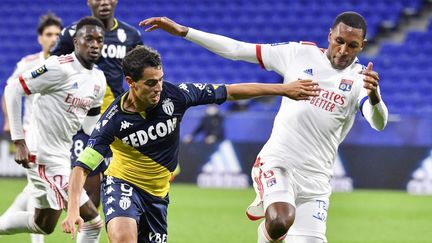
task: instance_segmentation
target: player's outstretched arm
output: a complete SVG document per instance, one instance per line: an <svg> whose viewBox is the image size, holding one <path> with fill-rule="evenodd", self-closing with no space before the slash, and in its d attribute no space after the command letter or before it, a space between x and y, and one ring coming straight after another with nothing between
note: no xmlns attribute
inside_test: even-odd
<svg viewBox="0 0 432 243"><path fill-rule="evenodd" d="M248 99L260 96L267 96L271 95L284 96L294 100L308 100L313 97L319 95L320 89L317 83L310 80L299 80L285 84L273 84L251 83L246 83L226 85L227 91L227 99L230 100Z"/></svg>
<svg viewBox="0 0 432 243"><path fill-rule="evenodd" d="M255 44L238 41L224 36L208 33L184 26L177 23L166 17L151 17L140 22L139 26L150 26L145 31L147 32L159 29L163 30L175 36L181 36L219 55L229 59L246 61L254 63L258 63L258 60L256 56L256 46Z"/></svg>
<svg viewBox="0 0 432 243"><path fill-rule="evenodd" d="M84 222L80 215L79 206L80 208L80 197L86 178L88 174L88 170L78 166L73 168L70 178L68 188L68 205L67 214L66 218L62 221L62 228L63 232L67 233L71 233L72 240L74 239L76 231L75 230L75 224L79 233Z"/></svg>

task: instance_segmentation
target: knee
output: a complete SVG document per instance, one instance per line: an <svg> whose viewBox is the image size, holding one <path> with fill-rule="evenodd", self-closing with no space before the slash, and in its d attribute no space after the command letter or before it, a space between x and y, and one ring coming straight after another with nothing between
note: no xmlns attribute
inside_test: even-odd
<svg viewBox="0 0 432 243"><path fill-rule="evenodd" d="M284 210L283 212L273 213L267 213L266 215L265 226L267 230L269 236L274 240L276 240L282 237L286 234L293 223L295 218L295 210Z"/></svg>
<svg viewBox="0 0 432 243"><path fill-rule="evenodd" d="M279 217L268 220L267 219L265 224L268 234L273 240L276 240L282 237L286 234L293 223L293 219L292 219L288 217Z"/></svg>
<svg viewBox="0 0 432 243"><path fill-rule="evenodd" d="M127 242L136 243L137 241L137 239L134 234L129 233L124 231L110 231L108 232L109 242L114 243L122 243Z"/></svg>
<svg viewBox="0 0 432 243"><path fill-rule="evenodd" d="M46 235L48 235L54 232L55 228L55 225L48 224L44 224L42 225L38 225L39 229L43 232L40 232Z"/></svg>

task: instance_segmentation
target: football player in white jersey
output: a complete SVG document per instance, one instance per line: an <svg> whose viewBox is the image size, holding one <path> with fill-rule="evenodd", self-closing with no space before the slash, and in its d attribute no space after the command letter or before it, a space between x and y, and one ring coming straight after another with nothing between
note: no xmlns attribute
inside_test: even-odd
<svg viewBox="0 0 432 243"><path fill-rule="evenodd" d="M41 66L45 59L49 58L49 50L54 46L62 28L62 20L52 13L49 13L40 17L37 29L38 37L38 42L43 50L40 52L26 56L17 63L16 68L13 73L9 78L7 82L8 84L11 80L19 78L17 77L24 72L33 68ZM31 199L30 195L33 188L31 183L28 183L21 193L17 195L15 200L5 213L12 212L34 210L33 200ZM32 110L32 104L34 95L29 95L24 98L24 103L23 126L24 131L28 131L29 129ZM4 123L3 130L6 134L10 132L8 118L6 110L6 104L3 96L2 103L2 108L4 115ZM42 243L44 239L43 235L37 234L31 234L32 243Z"/></svg>
<svg viewBox="0 0 432 243"><path fill-rule="evenodd" d="M68 55L50 57L38 68L25 72L17 78L8 83L5 90L5 97L9 118L11 137L16 146L16 162L27 168L30 182L38 190L31 194L35 197L35 211L11 213L0 217L0 234L30 233L49 234L53 232L61 212L65 208L70 170L70 150L73 136L81 126L89 135L100 114L100 108L106 88L106 81L102 71L93 65L100 57L104 39L104 25L100 20L93 17L85 17L79 21L74 39L75 51ZM103 225L102 221L95 207L84 191L81 196L80 203L80 212L86 222L77 238L77 242L97 242ZM39 94L34 101L31 128L27 133L25 141L21 118L21 95Z"/></svg>
<svg viewBox="0 0 432 243"><path fill-rule="evenodd" d="M284 77L284 84L299 79L310 78L318 83L321 88L320 96L307 101L294 101L284 98L275 120L271 136L259 154L252 170L252 177L257 195L256 199L247 210L248 217L254 220L265 218L258 228L258 242L278 242L315 243L326 242L326 221L331 191L330 180L338 146L343 140L352 126L356 112L360 111L373 128L379 131L386 127L388 112L379 92L379 77L371 62L365 67L360 65L356 56L363 48L366 43L367 26L363 17L356 12L345 12L337 16L328 35L328 49L319 48L312 42L296 42L268 45L246 43L218 35L207 33L180 25L165 17L154 17L141 21L140 26L151 26L146 31L161 29L174 35L181 36L204 47L217 54L230 59L259 63L263 68L277 72Z"/></svg>

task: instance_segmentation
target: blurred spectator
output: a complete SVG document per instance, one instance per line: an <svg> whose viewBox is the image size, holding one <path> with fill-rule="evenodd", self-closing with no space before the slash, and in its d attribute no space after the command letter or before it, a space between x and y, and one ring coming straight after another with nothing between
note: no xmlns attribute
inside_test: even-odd
<svg viewBox="0 0 432 243"><path fill-rule="evenodd" d="M221 114L217 105L209 105L206 111L205 115L201 120L198 126L192 133L185 136L183 140L185 143L189 143L193 141L196 137L198 135L202 133L204 136L204 142L209 145L221 142L225 139L224 122L224 118L222 114Z"/></svg>

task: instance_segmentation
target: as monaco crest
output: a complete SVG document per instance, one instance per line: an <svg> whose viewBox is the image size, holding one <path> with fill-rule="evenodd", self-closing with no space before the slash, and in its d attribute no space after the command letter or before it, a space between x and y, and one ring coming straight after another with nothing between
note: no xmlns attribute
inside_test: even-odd
<svg viewBox="0 0 432 243"><path fill-rule="evenodd" d="M163 110L167 115L171 116L173 114L174 110L174 105L171 99L168 98L163 101L162 102L162 106Z"/></svg>
<svg viewBox="0 0 432 243"><path fill-rule="evenodd" d="M122 29L118 29L117 32L117 36L120 41L120 42L124 43L127 38L127 36L124 30Z"/></svg>
<svg viewBox="0 0 432 243"><path fill-rule="evenodd" d="M124 210L128 209L131 205L131 201L129 197L123 196L122 196L119 202L119 206Z"/></svg>
<svg viewBox="0 0 432 243"><path fill-rule="evenodd" d="M339 89L343 91L349 91L347 92L351 91L353 83L353 81L351 80L346 79L342 79L339 86Z"/></svg>

